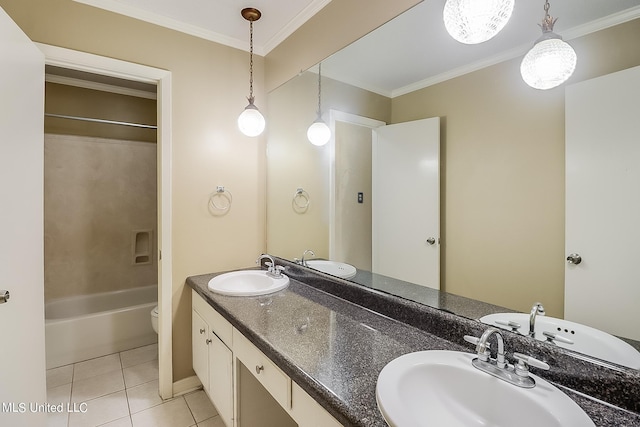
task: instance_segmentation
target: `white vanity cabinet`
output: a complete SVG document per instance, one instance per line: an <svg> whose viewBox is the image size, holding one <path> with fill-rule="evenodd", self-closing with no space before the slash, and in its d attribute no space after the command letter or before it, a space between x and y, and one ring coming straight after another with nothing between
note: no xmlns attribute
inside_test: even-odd
<svg viewBox="0 0 640 427"><path fill-rule="evenodd" d="M233 355L230 348L233 326L209 306L203 299L194 293L194 299L192 305L192 326L193 368L223 421L227 427L233 427Z"/></svg>
<svg viewBox="0 0 640 427"><path fill-rule="evenodd" d="M281 370L263 353L216 311L199 295L193 290L192 295L192 306L193 368L227 427L249 427L256 422L256 418L242 420L242 414L260 415L260 424L266 426L277 426L296 425L300 427L340 427L340 423ZM241 390L242 386L261 390ZM246 381L248 371L253 380ZM253 408L242 412L243 407ZM265 399L264 395L270 395L269 399ZM240 379L241 375L245 375L244 380Z"/></svg>

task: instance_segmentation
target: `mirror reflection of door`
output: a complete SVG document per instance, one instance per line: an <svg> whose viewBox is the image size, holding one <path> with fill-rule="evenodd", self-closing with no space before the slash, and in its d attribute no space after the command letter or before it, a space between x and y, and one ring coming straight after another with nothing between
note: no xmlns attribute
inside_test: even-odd
<svg viewBox="0 0 640 427"><path fill-rule="evenodd" d="M567 264L565 272L565 319L603 330L615 335L640 340L640 309L640 271L637 267L640 236L640 193L637 186L640 181L640 85L640 66L568 86L566 92L566 256L577 252L583 260L578 264Z"/></svg>
<svg viewBox="0 0 640 427"><path fill-rule="evenodd" d="M374 130L373 173L373 207L372 272L436 289L440 289L440 183L439 176L440 118L431 118L379 127Z"/></svg>

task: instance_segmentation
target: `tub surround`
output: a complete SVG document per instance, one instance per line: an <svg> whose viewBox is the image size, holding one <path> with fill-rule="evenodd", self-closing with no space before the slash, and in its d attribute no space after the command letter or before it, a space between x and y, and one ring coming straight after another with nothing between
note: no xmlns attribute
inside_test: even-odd
<svg viewBox="0 0 640 427"><path fill-rule="evenodd" d="M277 258L278 265L284 265L291 282L287 289L274 294L256 297L229 297L208 292L207 283L215 274L188 277L187 283L215 309L339 421L345 425L364 426L387 426L376 405L375 388L378 374L386 364L400 355L416 351L435 349L474 352L473 347L462 340L465 334L479 336L488 326L449 313L312 271ZM553 349L504 331L508 353L519 351L547 361L552 366L549 372L532 371L557 385L580 405L598 426L640 425L640 374L635 371L597 365L579 358L569 352ZM593 396L618 407L607 405L585 395Z"/></svg>

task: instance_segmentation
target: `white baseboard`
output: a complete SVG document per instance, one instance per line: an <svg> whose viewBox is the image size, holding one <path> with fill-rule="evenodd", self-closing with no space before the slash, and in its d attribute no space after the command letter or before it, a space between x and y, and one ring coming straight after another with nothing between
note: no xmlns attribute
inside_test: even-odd
<svg viewBox="0 0 640 427"><path fill-rule="evenodd" d="M194 375L175 382L173 384L173 395L174 397L182 395L202 388L202 385L198 377Z"/></svg>

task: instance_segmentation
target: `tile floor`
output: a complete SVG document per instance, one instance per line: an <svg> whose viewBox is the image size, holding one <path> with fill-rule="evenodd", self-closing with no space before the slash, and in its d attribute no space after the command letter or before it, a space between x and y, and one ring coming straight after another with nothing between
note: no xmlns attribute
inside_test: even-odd
<svg viewBox="0 0 640 427"><path fill-rule="evenodd" d="M62 403L76 409L76 412L48 413L48 427L93 427L97 426L114 427L225 427L206 394L202 390L194 392L163 402L158 393L158 348L155 344L52 369L47 371L47 399L49 404L56 405ZM87 409L84 413L79 409Z"/></svg>

